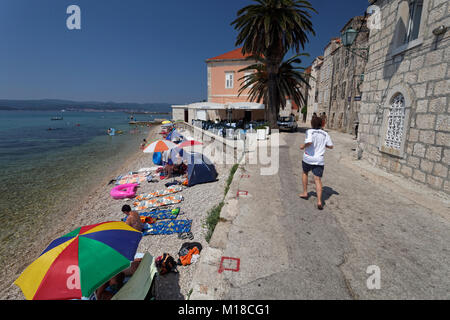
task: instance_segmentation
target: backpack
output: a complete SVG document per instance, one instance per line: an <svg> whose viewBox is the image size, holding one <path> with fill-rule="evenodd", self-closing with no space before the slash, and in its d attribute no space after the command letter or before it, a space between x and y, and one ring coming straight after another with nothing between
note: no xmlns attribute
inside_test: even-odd
<svg viewBox="0 0 450 320"><path fill-rule="evenodd" d="M177 266L175 261L174 258L167 253L165 253L157 258L156 257L155 264L159 271L159 274L162 275L166 274L170 272L175 271Z"/></svg>

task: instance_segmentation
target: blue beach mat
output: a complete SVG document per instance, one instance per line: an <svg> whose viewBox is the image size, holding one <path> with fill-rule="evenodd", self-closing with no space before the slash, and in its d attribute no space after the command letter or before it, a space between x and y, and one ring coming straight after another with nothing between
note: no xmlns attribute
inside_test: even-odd
<svg viewBox="0 0 450 320"><path fill-rule="evenodd" d="M180 211L180 208L176 208L174 209L163 209L155 210L147 212L143 212L137 213L140 215L138 216L150 217L159 220L171 219L175 219L177 218ZM122 221L126 222L127 217L123 217L125 218L122 218Z"/></svg>
<svg viewBox="0 0 450 320"><path fill-rule="evenodd" d="M150 235L169 235L175 233L185 233L190 231L192 223L192 220L165 220L161 221L151 224L145 223L144 226L143 236Z"/></svg>

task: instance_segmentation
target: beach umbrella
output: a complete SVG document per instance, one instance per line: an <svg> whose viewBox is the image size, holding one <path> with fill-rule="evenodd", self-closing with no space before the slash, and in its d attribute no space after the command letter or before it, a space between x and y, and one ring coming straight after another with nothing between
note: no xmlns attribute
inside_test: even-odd
<svg viewBox="0 0 450 320"><path fill-rule="evenodd" d="M170 124L173 122L166 120L161 123L163 124Z"/></svg>
<svg viewBox="0 0 450 320"><path fill-rule="evenodd" d="M31 300L57 300L80 299L84 297L88 297L99 287L121 271L129 267L134 258L139 243L142 237L142 233L123 222L107 222L81 227L53 241L33 263L27 267L14 283L20 287L26 299Z"/></svg>
<svg viewBox="0 0 450 320"><path fill-rule="evenodd" d="M200 145L204 144L198 141L192 140L186 140L176 146L179 148L181 148L190 147L196 145Z"/></svg>
<svg viewBox="0 0 450 320"><path fill-rule="evenodd" d="M177 146L176 144L170 141L166 140L159 140L157 141L156 141L147 146L143 151L145 153L162 152L173 148Z"/></svg>

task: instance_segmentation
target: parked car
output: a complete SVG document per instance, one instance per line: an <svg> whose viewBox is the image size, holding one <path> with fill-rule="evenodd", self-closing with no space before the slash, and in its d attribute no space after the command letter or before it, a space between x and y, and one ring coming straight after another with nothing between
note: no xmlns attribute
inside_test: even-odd
<svg viewBox="0 0 450 320"><path fill-rule="evenodd" d="M291 130L289 131L293 132L297 131L298 125L296 121L294 116L290 116L286 117L280 117L277 122L278 125L280 130L286 129L287 130Z"/></svg>

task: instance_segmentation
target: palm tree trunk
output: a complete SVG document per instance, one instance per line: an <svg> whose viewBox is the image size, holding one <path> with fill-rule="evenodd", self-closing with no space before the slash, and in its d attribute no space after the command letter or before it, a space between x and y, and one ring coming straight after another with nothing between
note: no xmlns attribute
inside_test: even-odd
<svg viewBox="0 0 450 320"><path fill-rule="evenodd" d="M279 107L279 94L277 84L277 73L278 63L270 63L267 65L268 79L268 105L266 106L267 114L267 119L271 129L278 129L277 119L278 121Z"/></svg>

